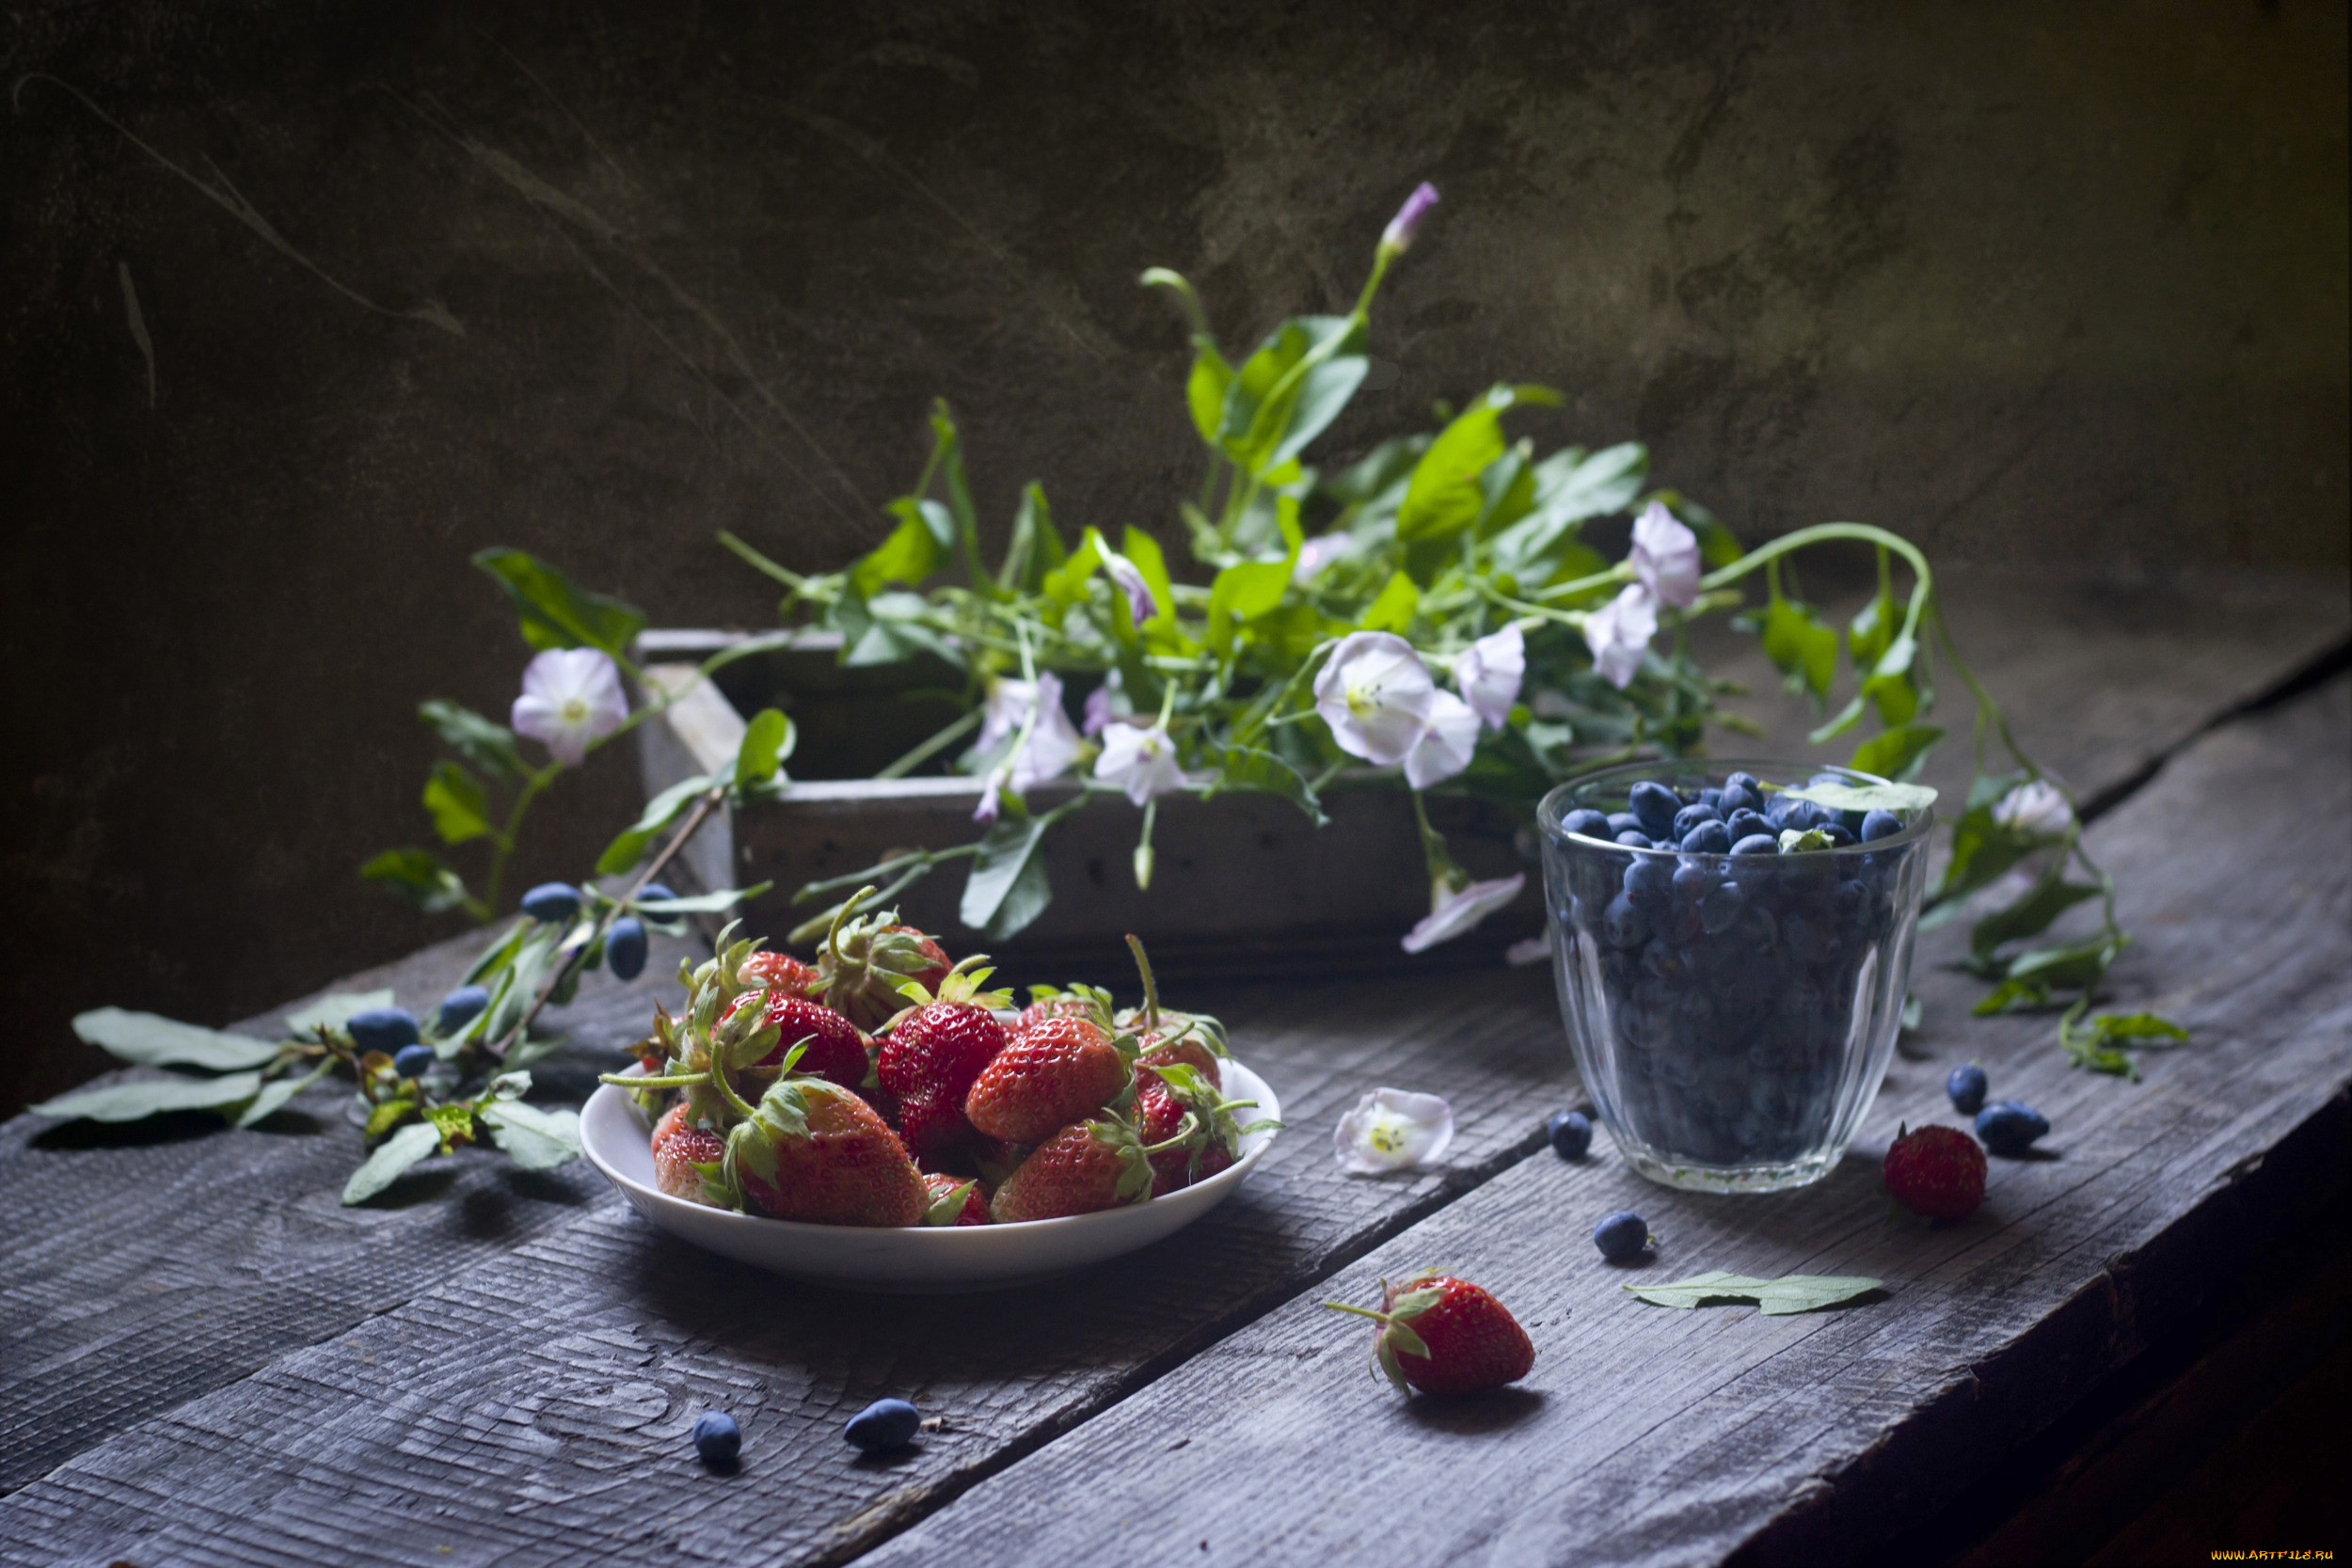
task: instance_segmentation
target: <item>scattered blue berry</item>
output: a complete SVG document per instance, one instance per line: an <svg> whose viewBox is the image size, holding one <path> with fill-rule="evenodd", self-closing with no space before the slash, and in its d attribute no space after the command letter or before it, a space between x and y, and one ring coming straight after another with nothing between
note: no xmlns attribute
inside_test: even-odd
<svg viewBox="0 0 2352 1568"><path fill-rule="evenodd" d="M1692 853L1725 853L1730 851L1734 841L1726 825L1719 821L1708 820L1697 824L1680 840L1679 848Z"/></svg>
<svg viewBox="0 0 2352 1568"><path fill-rule="evenodd" d="M1882 809L1870 811L1865 815L1859 832L1862 842L1871 842L1896 834L1903 831L1903 823L1895 814Z"/></svg>
<svg viewBox="0 0 2352 1568"><path fill-rule="evenodd" d="M521 911L532 919L547 924L564 924L576 918L580 907L580 895L576 888L563 882L549 882L532 888L521 899Z"/></svg>
<svg viewBox="0 0 2352 1568"><path fill-rule="evenodd" d="M712 1411L698 1416L692 1427L692 1440L699 1455L706 1464L716 1466L730 1465L737 1460L740 1449L741 1435L737 1421L727 1413Z"/></svg>
<svg viewBox="0 0 2352 1568"><path fill-rule="evenodd" d="M1614 831L1611 828L1608 815L1590 808L1583 808L1567 814L1563 820L1563 829L1571 833L1605 840L1613 840Z"/></svg>
<svg viewBox="0 0 2352 1568"><path fill-rule="evenodd" d="M921 1419L916 1406L903 1400L887 1398L873 1402L849 1420L844 1430L845 1439L869 1454L904 1447L914 1438Z"/></svg>
<svg viewBox="0 0 2352 1568"><path fill-rule="evenodd" d="M435 1064L436 1054L431 1047L418 1043L402 1047L392 1057L393 1069L401 1079L413 1079L420 1077Z"/></svg>
<svg viewBox="0 0 2352 1568"><path fill-rule="evenodd" d="M1778 852L1778 841L1775 835L1769 833L1757 833L1741 838L1732 845L1730 852L1736 856L1772 855Z"/></svg>
<svg viewBox="0 0 2352 1568"><path fill-rule="evenodd" d="M1655 837L1663 837L1671 832L1677 814L1681 808L1681 800L1671 788L1653 781L1643 781L1633 785L1629 794L1629 809L1638 818L1642 831Z"/></svg>
<svg viewBox="0 0 2352 1568"><path fill-rule="evenodd" d="M1983 1108L1989 1085L1987 1075L1979 1065L1970 1063L1954 1068L1947 1076L1946 1085L1947 1095L1956 1110L1965 1115L1974 1116Z"/></svg>
<svg viewBox="0 0 2352 1568"><path fill-rule="evenodd" d="M625 915L615 920L608 930L605 941L605 958L615 978L624 981L632 980L644 970L647 956L647 937L645 927L637 917Z"/></svg>
<svg viewBox="0 0 2352 1568"><path fill-rule="evenodd" d="M361 1052L375 1051L392 1053L404 1047L418 1042L421 1037L417 1020L406 1009L396 1007L374 1007L353 1013L345 1022L345 1030Z"/></svg>
<svg viewBox="0 0 2352 1568"><path fill-rule="evenodd" d="M1649 1248L1650 1239L1645 1221L1638 1214L1629 1211L1610 1214L1597 1224L1593 1233L1594 1243L1606 1259L1614 1262L1629 1260Z"/></svg>
<svg viewBox="0 0 2352 1568"><path fill-rule="evenodd" d="M1570 1110L1554 1114L1548 1120L1547 1126L1549 1143L1556 1153L1565 1160L1581 1160L1591 1146L1593 1131L1589 1117L1581 1112Z"/></svg>
<svg viewBox="0 0 2352 1568"><path fill-rule="evenodd" d="M489 999L486 989L478 985L466 985L458 988L447 994L438 1005L436 1015L436 1028L440 1035L447 1036L461 1030L486 1008Z"/></svg>
<svg viewBox="0 0 2352 1568"><path fill-rule="evenodd" d="M1994 1154L2014 1156L2025 1153L2033 1143L2049 1131L2049 1123L2042 1115L2021 1103L2010 1101L1999 1101L1987 1105L1976 1116L1975 1128L1979 1139Z"/></svg>

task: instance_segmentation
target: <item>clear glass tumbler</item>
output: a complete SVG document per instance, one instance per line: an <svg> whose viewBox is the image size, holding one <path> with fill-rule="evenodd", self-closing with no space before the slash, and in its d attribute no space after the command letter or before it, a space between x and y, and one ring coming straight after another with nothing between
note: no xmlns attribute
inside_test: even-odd
<svg viewBox="0 0 2352 1568"><path fill-rule="evenodd" d="M1630 847L1566 826L1579 810L1628 813L1636 784L1660 783L1688 802L1738 771L1778 785L1831 777L1857 784L1884 782L1849 770L1773 762L1691 760L1640 763L1605 770L1554 789L1539 805L1553 967L1565 1027L1585 1088L1629 1164L1667 1186L1715 1192L1767 1192L1810 1184L1835 1167L1877 1091L1898 1036L1924 886L1931 809L1899 815L1900 829L1866 843L1769 855ZM1859 833L1862 815L1815 812L1810 818Z"/></svg>

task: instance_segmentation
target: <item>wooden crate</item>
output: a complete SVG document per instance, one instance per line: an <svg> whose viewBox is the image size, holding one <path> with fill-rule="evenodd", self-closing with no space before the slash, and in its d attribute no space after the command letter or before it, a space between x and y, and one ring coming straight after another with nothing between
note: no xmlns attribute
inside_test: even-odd
<svg viewBox="0 0 2352 1568"><path fill-rule="evenodd" d="M1122 935L1135 931L1170 973L1244 975L1494 961L1499 949L1539 929L1542 905L1532 841L1507 811L1477 801L1433 800L1433 816L1464 865L1480 878L1529 873L1527 891L1470 936L1411 958L1398 941L1429 909L1428 882L1407 797L1401 790L1343 776L1324 796L1330 822L1319 829L1292 804L1262 794L1163 797L1154 832L1157 868L1149 893L1135 888L1130 864L1141 814L1120 797L1103 799L1057 826L1043 847L1053 905L1010 942L987 944L1024 977L1117 975L1130 969ZM874 782L869 774L952 719L954 675L945 664L849 669L837 664L838 638L813 632L698 681L694 667L739 634L649 631L639 645L648 682L682 696L639 732L646 792L726 765L750 712L781 705L800 728L789 789L780 800L714 817L682 855L691 879L707 887L775 883L750 910L751 927L776 939L820 905L789 902L805 883L849 873L907 847L946 847L976 838L979 781L956 775ZM957 918L967 863L949 863L898 898L907 920L943 935L952 952L971 951L981 940ZM1048 808L1074 793L1067 784L1033 791L1032 807Z"/></svg>

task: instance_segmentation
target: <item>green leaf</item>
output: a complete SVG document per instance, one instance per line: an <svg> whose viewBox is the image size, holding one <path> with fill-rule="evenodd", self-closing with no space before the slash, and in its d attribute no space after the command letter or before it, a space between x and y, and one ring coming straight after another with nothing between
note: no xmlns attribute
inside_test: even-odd
<svg viewBox="0 0 2352 1568"><path fill-rule="evenodd" d="M331 993L286 1015L283 1022L291 1038L311 1038L320 1025L338 1032L354 1014L373 1008L394 1006L395 992L390 988L356 993Z"/></svg>
<svg viewBox="0 0 2352 1568"><path fill-rule="evenodd" d="M2059 877L2046 877L2014 903L1983 918L1971 931L1971 951L1979 961L1991 959L1998 948L2008 942L2041 934L2068 910L2101 894L2098 885L2070 882Z"/></svg>
<svg viewBox="0 0 2352 1568"><path fill-rule="evenodd" d="M1001 588L1009 592L1029 592L1037 590L1046 574L1065 562L1068 554L1051 518L1050 508L1041 485L1032 481L1024 490L1005 555L996 578Z"/></svg>
<svg viewBox="0 0 2352 1568"><path fill-rule="evenodd" d="M1214 440L1236 465L1254 477L1266 478L1279 469L1337 418L1368 372L1361 328L1351 317L1297 317L1284 322L1230 379ZM1321 361L1295 377L1292 372L1319 350Z"/></svg>
<svg viewBox="0 0 2352 1568"><path fill-rule="evenodd" d="M717 782L711 776L694 776L678 782L649 800L635 825L615 837L600 855L595 867L600 875L614 876L626 873L640 863L656 838L689 810L692 803Z"/></svg>
<svg viewBox="0 0 2352 1568"><path fill-rule="evenodd" d="M386 850L363 863L358 872L361 878L387 887L409 904L430 914L460 906L467 900L467 889L456 872L430 851L411 847Z"/></svg>
<svg viewBox="0 0 2352 1568"><path fill-rule="evenodd" d="M629 644L647 623L642 611L623 601L583 591L557 568L519 549L494 547L475 553L473 562L499 580L512 597L519 613L521 634L531 646L543 650L584 646L599 649L618 659L626 657Z"/></svg>
<svg viewBox="0 0 2352 1568"><path fill-rule="evenodd" d="M1938 726L1912 723L1884 731L1858 747L1848 763L1852 769L1900 781L1915 775L1935 744L1943 737L1946 732Z"/></svg>
<svg viewBox="0 0 2352 1568"><path fill-rule="evenodd" d="M1364 611L1358 624L1362 629L1393 632L1401 635L1411 623L1418 609L1421 590L1404 571L1396 571L1379 594Z"/></svg>
<svg viewBox="0 0 2352 1568"><path fill-rule="evenodd" d="M1899 623L1899 614L1890 595L1882 588L1850 622L1847 638L1849 656L1857 670L1870 670L1888 647Z"/></svg>
<svg viewBox="0 0 2352 1568"><path fill-rule="evenodd" d="M262 1074L257 1069L211 1078L166 1077L143 1079L68 1094L27 1107L35 1115L64 1119L80 1118L111 1123L128 1122L168 1112L200 1110L227 1113L251 1100L262 1090Z"/></svg>
<svg viewBox="0 0 2352 1568"><path fill-rule="evenodd" d="M1535 466L1535 508L1543 516L1573 522L1626 511L1638 494L1647 472L1648 455L1644 445L1625 442L1587 455L1577 449L1565 449Z"/></svg>
<svg viewBox="0 0 2352 1568"><path fill-rule="evenodd" d="M849 591L859 600L869 600L893 584L918 586L930 576L955 543L954 518L937 502L908 496L891 502L889 510L899 521L881 544L849 568Z"/></svg>
<svg viewBox="0 0 2352 1568"><path fill-rule="evenodd" d="M1279 561L1240 562L1222 569L1212 582L1207 636L1208 645L1220 656L1232 649L1236 623L1248 621L1278 608L1288 586L1297 555L1295 549L1289 558Z"/></svg>
<svg viewBox="0 0 2352 1568"><path fill-rule="evenodd" d="M650 918L666 920L691 913L723 913L738 904L757 897L773 886L772 881L764 881L749 888L725 890L693 896L636 902L632 907Z"/></svg>
<svg viewBox="0 0 2352 1568"><path fill-rule="evenodd" d="M1321 826L1328 821L1310 783L1287 763L1272 753L1256 748L1237 746L1221 750L1217 774L1210 796L1232 790L1250 790L1274 794L1291 801Z"/></svg>
<svg viewBox="0 0 2352 1568"><path fill-rule="evenodd" d="M420 704L419 714L442 740L477 767L499 778L518 779L530 770L520 754L515 732L468 708L446 700L435 699Z"/></svg>
<svg viewBox="0 0 2352 1568"><path fill-rule="evenodd" d="M427 1123L418 1123L404 1127L377 1148L349 1179L341 1196L343 1206L358 1205L377 1195L417 1164L437 1151L442 1138L438 1131Z"/></svg>
<svg viewBox="0 0 2352 1568"><path fill-rule="evenodd" d="M1174 624L1175 604L1171 578L1160 546L1152 536L1129 524L1122 532L1121 552L1140 571L1152 594L1156 605L1155 613L1146 625Z"/></svg>
<svg viewBox="0 0 2352 1568"><path fill-rule="evenodd" d="M1931 786L1901 783L1864 785L1825 782L1821 784L1782 789L1777 792L1794 800L1809 801L1832 810L1884 810L1897 813L1923 810L1934 804L1939 793Z"/></svg>
<svg viewBox="0 0 2352 1568"><path fill-rule="evenodd" d="M2162 1039L2185 1043L2191 1037L2186 1029L2160 1016L2145 1012L2126 1014L2101 1014L2086 1020L2084 1026L2100 1039L2108 1041Z"/></svg>
<svg viewBox="0 0 2352 1568"><path fill-rule="evenodd" d="M1814 1310L1850 1301L1883 1288L1883 1281L1873 1277L1793 1275L1762 1280L1718 1271L1662 1285L1627 1285L1621 1288L1645 1302L1687 1310L1703 1306L1754 1302L1765 1315L1786 1315Z"/></svg>
<svg viewBox="0 0 2352 1568"><path fill-rule="evenodd" d="M511 1100L498 1101L481 1110L480 1118L489 1126L494 1142L520 1168L531 1170L555 1168L579 1157L581 1152L578 1113L564 1109L546 1109Z"/></svg>
<svg viewBox="0 0 2352 1568"><path fill-rule="evenodd" d="M1232 369L1214 345L1200 342L1186 381L1186 405L1198 432L1205 442L1216 445L1233 373Z"/></svg>
<svg viewBox="0 0 2352 1568"><path fill-rule="evenodd" d="M1818 851L1831 847L1831 841L1823 831L1815 829L1806 831L1784 830L1779 833L1778 853L1785 854Z"/></svg>
<svg viewBox="0 0 2352 1568"><path fill-rule="evenodd" d="M1860 691L1876 705L1882 724L1891 728L1908 724L1919 709L1919 692L1911 673L1918 647L1914 637L1898 635L1879 657Z"/></svg>
<svg viewBox="0 0 2352 1568"><path fill-rule="evenodd" d="M1503 412L1523 403L1557 406L1562 400L1557 392L1543 387L1497 385L1445 428L1415 465L1397 519L1397 538L1406 543L1447 538L1470 527L1478 517L1486 499L1477 482L1486 468L1506 450L1500 420Z"/></svg>
<svg viewBox="0 0 2352 1568"><path fill-rule="evenodd" d="M234 1120L233 1125L241 1129L253 1127L280 1109L303 1089L315 1082L334 1065L332 1057L324 1058L308 1073L299 1077L282 1076L265 1084L249 1105Z"/></svg>
<svg viewBox="0 0 2352 1568"><path fill-rule="evenodd" d="M484 785L459 763L443 758L434 764L422 792L422 803L433 817L435 829L444 842L454 846L485 835L491 832Z"/></svg>
<svg viewBox="0 0 2352 1568"><path fill-rule="evenodd" d="M1004 940L1024 928L1045 910L1052 896L1040 849L1046 826L1044 818L1007 816L993 825L981 842L962 895L959 914L963 925L995 940Z"/></svg>
<svg viewBox="0 0 2352 1568"><path fill-rule="evenodd" d="M1836 674L1839 637L1807 607L1774 594L1768 606L1762 634L1762 646L1768 657L1788 677L1791 690L1808 689L1818 698L1826 697Z"/></svg>
<svg viewBox="0 0 2352 1568"><path fill-rule="evenodd" d="M757 714L747 725L736 758L732 786L738 791L754 790L774 780L784 757L790 753L796 739L794 726L781 710L768 707Z"/></svg>
<svg viewBox="0 0 2352 1568"><path fill-rule="evenodd" d="M106 1007L79 1014L72 1022L75 1033L85 1042L98 1046L123 1062L143 1066L186 1066L222 1072L258 1067L277 1057L280 1045L242 1035L211 1030L147 1013Z"/></svg>
<svg viewBox="0 0 2352 1568"><path fill-rule="evenodd" d="M364 1125L363 1135L370 1140L378 1138L394 1127L417 1114L418 1108L414 1087L410 1085L394 1098L378 1101L371 1108Z"/></svg>

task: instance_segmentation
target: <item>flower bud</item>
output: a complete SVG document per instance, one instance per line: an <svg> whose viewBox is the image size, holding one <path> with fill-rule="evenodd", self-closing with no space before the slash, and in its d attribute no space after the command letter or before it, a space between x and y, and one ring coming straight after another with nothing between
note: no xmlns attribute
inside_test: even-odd
<svg viewBox="0 0 2352 1568"><path fill-rule="evenodd" d="M1440 199L1435 185L1425 182L1418 186L1406 200L1385 230L1381 241L1382 247L1393 253L1401 254L1409 248L1426 219L1429 213Z"/></svg>

